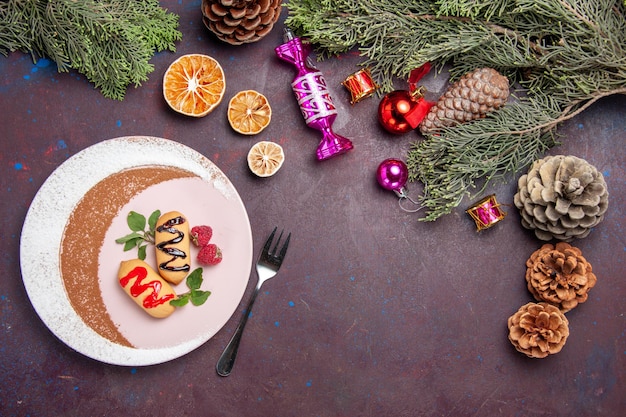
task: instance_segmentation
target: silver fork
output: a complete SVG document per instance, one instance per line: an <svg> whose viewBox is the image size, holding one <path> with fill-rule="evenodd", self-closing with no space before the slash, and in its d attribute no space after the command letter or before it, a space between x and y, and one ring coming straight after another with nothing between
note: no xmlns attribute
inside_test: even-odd
<svg viewBox="0 0 626 417"><path fill-rule="evenodd" d="M286 254L290 239L292 233L289 233L279 252L276 251L282 238L283 232L281 232L272 250L271 247L277 228L275 227L266 241L256 264L256 269L258 277L258 281L247 307L242 316L234 334L217 362L216 369L217 373L221 376L227 376L231 373L237 354L243 331L252 308L260 289L264 282L274 277L277 273L283 261Z"/></svg>

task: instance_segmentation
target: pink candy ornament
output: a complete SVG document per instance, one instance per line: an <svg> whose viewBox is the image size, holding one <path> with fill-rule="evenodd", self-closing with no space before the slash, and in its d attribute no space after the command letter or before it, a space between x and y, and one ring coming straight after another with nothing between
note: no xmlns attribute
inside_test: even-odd
<svg viewBox="0 0 626 417"><path fill-rule="evenodd" d="M410 201L414 205L419 206L419 204L408 196L407 191L405 186L408 179L408 169L405 163L399 159L389 158L380 163L376 172L376 177L379 184L384 189L392 191L399 197L398 201L402 210L409 212L417 212L422 207L412 208L410 209L403 206L403 201L406 200Z"/></svg>
<svg viewBox="0 0 626 417"><path fill-rule="evenodd" d="M337 115L337 111L331 97L325 80L322 73L314 67L309 56L310 45L303 43L301 39L294 36L290 30L285 29L284 43L275 48L277 57L295 66L297 73L291 84L294 93L307 126L322 132L322 138L316 150L316 156L319 161L328 159L347 152L353 148L353 144L349 139L337 134L331 129Z"/></svg>

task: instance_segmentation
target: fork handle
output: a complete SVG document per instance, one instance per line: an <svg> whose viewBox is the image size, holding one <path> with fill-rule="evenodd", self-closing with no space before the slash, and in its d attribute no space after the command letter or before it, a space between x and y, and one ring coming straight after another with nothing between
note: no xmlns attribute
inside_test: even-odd
<svg viewBox="0 0 626 417"><path fill-rule="evenodd" d="M238 350L245 326L253 305L259 292L260 285L257 285L235 331L231 339L218 360L216 368L218 375L223 376L227 376L231 373L238 351Z"/></svg>

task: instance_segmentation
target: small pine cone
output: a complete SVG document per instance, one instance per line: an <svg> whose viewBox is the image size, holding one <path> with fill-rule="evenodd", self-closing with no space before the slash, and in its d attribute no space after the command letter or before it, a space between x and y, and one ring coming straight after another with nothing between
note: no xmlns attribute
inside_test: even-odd
<svg viewBox="0 0 626 417"><path fill-rule="evenodd" d="M221 40L233 45L256 42L269 33L280 16L281 8L281 0L202 0L203 23L210 30Z"/></svg>
<svg viewBox="0 0 626 417"><path fill-rule="evenodd" d="M508 318L509 339L517 351L523 353L532 358L543 358L561 351L569 335L569 323L563 312L553 305L544 302L536 303L531 302L523 306L512 316Z"/></svg>
<svg viewBox="0 0 626 417"><path fill-rule="evenodd" d="M420 124L420 130L422 134L433 134L443 127L449 127L461 123L485 117L487 113L498 109L505 104L509 96L509 82L507 78L492 68L480 68L466 74L449 87L427 114Z"/></svg>
<svg viewBox="0 0 626 417"><path fill-rule="evenodd" d="M537 301L543 301L554 305L565 313L587 300L589 290L596 285L597 279L592 271L592 267L582 255L581 250L564 242L560 242L555 245L545 244L531 255L526 263L527 269L525 277L527 282L527 287Z"/></svg>
<svg viewBox="0 0 626 417"><path fill-rule="evenodd" d="M514 196L514 204L520 211L522 226L533 231L538 239L546 241L553 239L569 242L576 238L584 238L589 234L592 228L601 222L608 207L608 195L607 186L601 172L584 160L573 156L558 155L546 157L533 163L527 174L522 175L518 181L518 191Z"/></svg>

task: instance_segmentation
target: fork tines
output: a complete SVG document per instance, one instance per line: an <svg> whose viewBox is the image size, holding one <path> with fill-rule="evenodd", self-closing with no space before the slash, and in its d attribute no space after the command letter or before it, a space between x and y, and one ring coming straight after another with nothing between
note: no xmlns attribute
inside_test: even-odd
<svg viewBox="0 0 626 417"><path fill-rule="evenodd" d="M273 250L270 250L275 234L277 230L277 227L275 227L264 245L263 252L270 256L281 259L281 260L285 257L290 240L291 234L290 232L286 239L281 248L279 253L277 253L277 250L282 238L284 230L282 230L274 246Z"/></svg>

